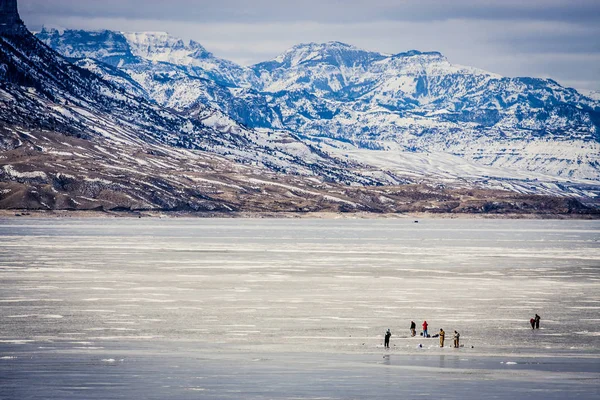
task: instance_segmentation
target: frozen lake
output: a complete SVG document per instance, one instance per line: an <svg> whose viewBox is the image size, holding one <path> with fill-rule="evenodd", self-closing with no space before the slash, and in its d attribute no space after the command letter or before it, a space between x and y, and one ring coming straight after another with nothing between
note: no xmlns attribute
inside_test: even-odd
<svg viewBox="0 0 600 400"><path fill-rule="evenodd" d="M600 394L600 221L414 220L110 219L0 219L0 399L42 398L116 398L333 399L389 397L502 398L531 398L532 391L545 398L598 398ZM410 338L409 321L428 321L430 334L445 329L448 347L440 348L437 339ZM453 330L459 330L464 348L450 348ZM541 330L532 331L528 320L536 313L541 314ZM390 350L383 349L383 334L388 327L393 333Z"/></svg>

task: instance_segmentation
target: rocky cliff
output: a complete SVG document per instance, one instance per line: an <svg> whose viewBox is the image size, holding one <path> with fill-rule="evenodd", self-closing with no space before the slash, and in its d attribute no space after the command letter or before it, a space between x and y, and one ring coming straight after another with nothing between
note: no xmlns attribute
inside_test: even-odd
<svg viewBox="0 0 600 400"><path fill-rule="evenodd" d="M18 13L17 0L0 0L0 34L5 35L18 35L26 33L27 31Z"/></svg>

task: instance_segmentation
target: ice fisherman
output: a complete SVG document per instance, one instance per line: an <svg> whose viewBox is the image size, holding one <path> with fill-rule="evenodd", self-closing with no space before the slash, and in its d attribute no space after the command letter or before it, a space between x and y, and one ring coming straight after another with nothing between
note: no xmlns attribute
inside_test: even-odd
<svg viewBox="0 0 600 400"><path fill-rule="evenodd" d="M454 334L454 348L459 348L459 345L460 335L455 329Z"/></svg>
<svg viewBox="0 0 600 400"><path fill-rule="evenodd" d="M535 329L539 329L540 319L541 319L539 315L536 312L534 320L535 322Z"/></svg>
<svg viewBox="0 0 600 400"><path fill-rule="evenodd" d="M428 335L428 331L427 333L428 324L427 321L424 321L422 325L423 329L423 336L425 339Z"/></svg>
<svg viewBox="0 0 600 400"><path fill-rule="evenodd" d="M410 327L411 335L412 337L416 336L416 325L414 321L411 321Z"/></svg>
<svg viewBox="0 0 600 400"><path fill-rule="evenodd" d="M535 329L535 319L533 318L530 319L530 324L532 329Z"/></svg>
<svg viewBox="0 0 600 400"><path fill-rule="evenodd" d="M445 331L441 328L440 327L439 337L440 343L440 347L444 347Z"/></svg>
<svg viewBox="0 0 600 400"><path fill-rule="evenodd" d="M385 348L389 348L390 338L392 334L390 330L389 327L385 334L384 342L384 346Z"/></svg>

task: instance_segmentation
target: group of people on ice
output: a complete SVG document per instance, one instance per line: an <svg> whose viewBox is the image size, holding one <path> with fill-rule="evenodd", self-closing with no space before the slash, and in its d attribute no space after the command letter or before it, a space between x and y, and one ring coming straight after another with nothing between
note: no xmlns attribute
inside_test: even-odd
<svg viewBox="0 0 600 400"><path fill-rule="evenodd" d="M432 336L429 335L428 330L428 324L425 320L422 325L423 329L420 335L426 338L434 337L433 338L439 337L440 347L444 347L445 337L445 332L441 327L439 333ZM453 339L454 348L460 348L460 334L455 329ZM390 329L388 329L385 334L384 339L384 347L389 348L390 339L392 334ZM412 338L416 336L416 325L414 321L411 321L410 328Z"/></svg>
<svg viewBox="0 0 600 400"><path fill-rule="evenodd" d="M425 320L422 325L423 331L419 334L425 338L433 337L434 338L439 337L440 347L444 347L445 336L445 332L441 327L439 333L432 336L430 336L428 332L428 328L429 324ZM532 329L539 329L541 317L536 313L534 317L530 319L530 324ZM390 328L388 329L385 334L384 339L384 347L389 349L390 339L392 335ZM454 348L460 348L460 334L455 329L453 339ZM416 337L416 325L414 321L411 321L410 327L411 337Z"/></svg>
<svg viewBox="0 0 600 400"><path fill-rule="evenodd" d="M440 347L444 347L445 336L445 332L441 327L439 333L432 336L429 335L428 330L428 324L425 320L422 325L423 330L420 335L426 338L433 337L433 338L438 337L440 342ZM454 348L460 348L460 334L455 329L453 339ZM412 337L416 336L416 325L414 321L411 321L410 329Z"/></svg>

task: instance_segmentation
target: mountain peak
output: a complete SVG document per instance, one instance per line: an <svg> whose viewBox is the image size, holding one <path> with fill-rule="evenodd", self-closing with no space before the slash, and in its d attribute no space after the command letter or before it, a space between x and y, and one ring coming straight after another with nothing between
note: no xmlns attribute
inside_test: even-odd
<svg viewBox="0 0 600 400"><path fill-rule="evenodd" d="M188 46L190 50L193 50L193 53L190 55L194 58L210 58L214 55L210 52L203 46L199 43L191 39Z"/></svg>
<svg viewBox="0 0 600 400"><path fill-rule="evenodd" d="M422 52L418 50L409 50L409 51L398 53L393 55L392 57L397 58L404 58L418 56L424 56L430 58L445 58L440 52L434 51L426 52Z"/></svg>
<svg viewBox="0 0 600 400"><path fill-rule="evenodd" d="M330 42L318 43L312 42L299 44L289 49L275 59L274 62L289 67L293 67L307 62L320 63L326 63L338 66L347 66L349 67L378 59L385 58L384 54L374 52L370 52L342 42L336 41L328 41Z"/></svg>
<svg viewBox="0 0 600 400"><path fill-rule="evenodd" d="M307 48L324 50L333 49L356 50L361 50L355 46L345 43L338 41L330 41L326 42L316 43L318 42L301 43L292 47L289 51Z"/></svg>
<svg viewBox="0 0 600 400"><path fill-rule="evenodd" d="M125 36L129 43L136 45L139 47L145 47L147 46L155 48L169 47L170 48L185 47L183 40L170 35L166 32L156 31L146 31L142 32L121 32Z"/></svg>
<svg viewBox="0 0 600 400"><path fill-rule="evenodd" d="M138 56L148 59L152 59L157 58L165 62L161 57L180 52L188 54L193 58L208 58L212 57L212 53L208 52L201 44L195 41L191 40L187 43L180 38L173 36L166 32L135 32L131 33L123 33L132 48L133 53Z"/></svg>
<svg viewBox="0 0 600 400"><path fill-rule="evenodd" d="M361 49L352 45L337 41L330 41L319 43L315 42L301 43L294 46L285 51L280 57L285 57L286 54L298 53L307 51L323 53L334 51L365 51Z"/></svg>
<svg viewBox="0 0 600 400"><path fill-rule="evenodd" d="M55 27L56 26L43 25L41 31L33 33L37 36L40 35L48 36L53 35L60 35L64 34L65 30L66 29Z"/></svg>
<svg viewBox="0 0 600 400"><path fill-rule="evenodd" d="M17 0L2 0L0 3L0 35L20 35L28 32L19 16L17 4Z"/></svg>
<svg viewBox="0 0 600 400"><path fill-rule="evenodd" d="M79 59L84 58L93 58L116 67L117 66L136 61L125 38L120 32L105 30L86 31L82 30L69 30L49 28L44 26L41 31L35 35L40 41L53 48L62 48L61 54L67 57Z"/></svg>

